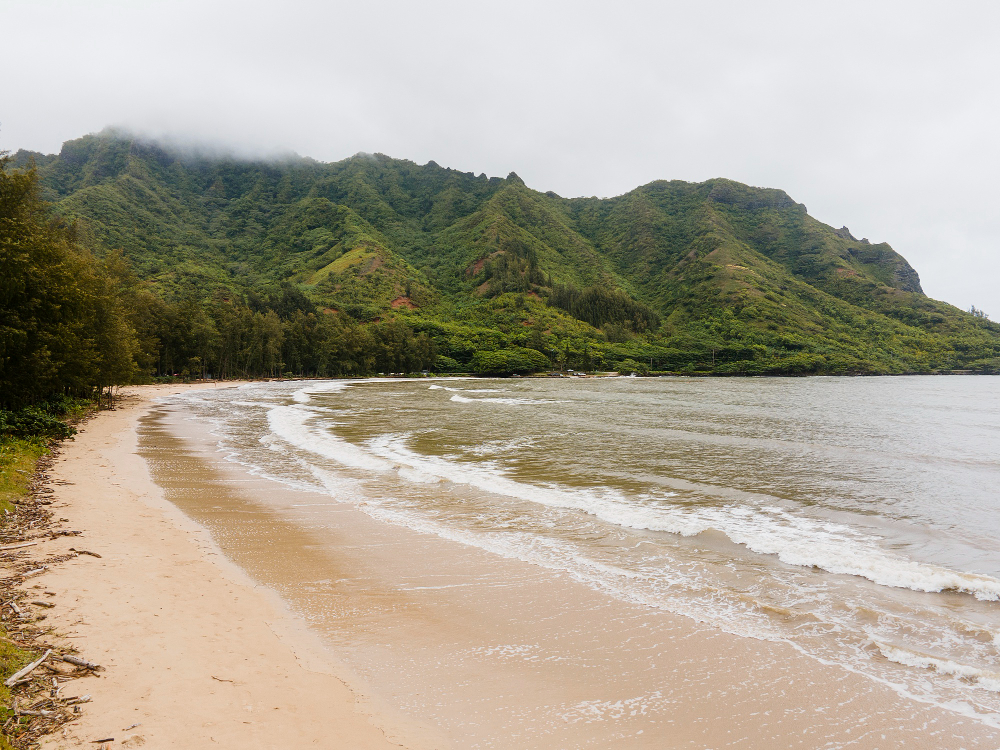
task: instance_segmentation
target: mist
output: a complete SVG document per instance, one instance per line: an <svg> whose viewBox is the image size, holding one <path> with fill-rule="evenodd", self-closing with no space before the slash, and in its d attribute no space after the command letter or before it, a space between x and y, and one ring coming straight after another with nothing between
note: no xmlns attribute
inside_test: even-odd
<svg viewBox="0 0 1000 750"><path fill-rule="evenodd" d="M997 191L998 46L992 37L1000 12L990 3L841 3L834 5L722 2L694 7L679 3L508 3L488 6L465 3L190 2L15 2L0 7L5 43L0 49L5 104L0 109L0 149L54 152L67 140L114 125L192 152L272 159L295 153L329 162L367 151L501 177L515 170L529 187L568 196L620 194L655 179L705 180L716 176L784 190L819 219L875 242L887 241L911 262L930 296L1000 317Z"/></svg>

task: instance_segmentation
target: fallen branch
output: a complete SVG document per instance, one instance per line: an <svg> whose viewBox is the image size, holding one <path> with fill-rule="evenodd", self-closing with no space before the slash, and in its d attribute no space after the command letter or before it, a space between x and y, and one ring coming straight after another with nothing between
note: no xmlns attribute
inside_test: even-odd
<svg viewBox="0 0 1000 750"><path fill-rule="evenodd" d="M8 687L13 687L17 682L30 673L44 662L51 652L49 648L42 657L28 665L7 679L4 684Z"/></svg>
<svg viewBox="0 0 1000 750"><path fill-rule="evenodd" d="M31 542L26 542L18 544L8 545L0 547L0 552L22 548L37 545L39 542L33 541Z"/></svg>
<svg viewBox="0 0 1000 750"><path fill-rule="evenodd" d="M62 677L68 677L74 675L76 670L69 665L63 665L57 662L51 660L42 667L54 675Z"/></svg>
<svg viewBox="0 0 1000 750"><path fill-rule="evenodd" d="M79 555L87 555L92 556L101 559L102 555L91 551L85 550L78 550L74 548L70 548L70 551L75 553Z"/></svg>
<svg viewBox="0 0 1000 750"><path fill-rule="evenodd" d="M97 670L101 669L101 666L97 664L89 662L81 658L70 655L64 655L61 659L65 662L78 666L93 670Z"/></svg>

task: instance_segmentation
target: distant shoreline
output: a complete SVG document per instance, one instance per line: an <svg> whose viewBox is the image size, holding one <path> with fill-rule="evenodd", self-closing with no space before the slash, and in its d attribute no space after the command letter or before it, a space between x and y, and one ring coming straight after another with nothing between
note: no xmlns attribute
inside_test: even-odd
<svg viewBox="0 0 1000 750"><path fill-rule="evenodd" d="M157 384L165 386L208 386L214 383L221 386L246 383L333 381L402 380L468 379L474 380L501 379L505 380L558 378L571 379L632 378L650 380L665 378L708 378L731 379L747 378L764 379L831 378L880 378L970 376L981 377L998 376L1000 373L991 373L967 370L891 373L849 373L753 374L688 373L666 372L643 375L634 375L615 372L558 372L517 375L483 375L472 373L384 374L349 376L307 376L237 379L197 379ZM148 387L148 384L123 386L124 389Z"/></svg>

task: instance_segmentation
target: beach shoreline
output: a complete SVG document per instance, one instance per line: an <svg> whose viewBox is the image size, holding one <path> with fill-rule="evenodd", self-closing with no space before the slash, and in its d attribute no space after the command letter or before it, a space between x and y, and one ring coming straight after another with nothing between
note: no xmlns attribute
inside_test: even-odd
<svg viewBox="0 0 1000 750"><path fill-rule="evenodd" d="M681 617L620 601L563 574L376 520L343 503L323 534L297 527L280 509L332 499L283 487L224 460L213 437L185 419L184 405L156 406L153 400L213 384L132 388L118 410L100 414L63 448L49 474L58 481L52 509L64 528L84 533L46 542L46 555L80 546L102 555L70 561L45 573L37 584L56 594L48 622L86 657L107 667L102 676L78 687L93 696L82 717L42 746L69 749L112 737L122 746L319 747L343 748L548 747L643 747L787 747L800 740L836 747L994 747L998 732L936 707L905 700L886 686L805 657L786 644L760 642L701 626ZM475 726L475 742L450 736L459 714ZM331 578L318 606L301 584ZM430 690L438 707L413 699ZM290 569L289 551L303 554ZM324 621L325 607L339 614Z"/></svg>
<svg viewBox="0 0 1000 750"><path fill-rule="evenodd" d="M249 748L299 747L372 748L417 747L387 738L372 713L358 704L355 696L273 593L260 587L220 555L208 534L166 501L136 450L136 424L155 398L201 387L225 387L200 384L189 386L145 386L126 389L119 406L84 423L76 440L64 442L49 474L57 487L51 508L61 527L82 533L45 542L45 555L55 555L73 546L97 553L54 567L24 586L38 585L54 593L47 620L63 642L105 668L96 678L72 686L92 696L80 718L42 742L48 748L92 747L95 740L115 738L109 746L157 748L192 747Z"/></svg>

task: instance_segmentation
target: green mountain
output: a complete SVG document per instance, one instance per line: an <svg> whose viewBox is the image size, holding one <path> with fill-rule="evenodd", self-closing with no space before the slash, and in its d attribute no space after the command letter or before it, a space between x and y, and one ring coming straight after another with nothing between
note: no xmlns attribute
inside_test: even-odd
<svg viewBox="0 0 1000 750"><path fill-rule="evenodd" d="M546 363L569 367L728 373L888 373L1000 369L1000 325L924 296L916 271L887 244L872 244L815 220L784 192L716 179L697 184L659 180L612 199L562 197L529 189L513 172L504 180L365 153L331 164L294 156L268 162L183 152L112 130L67 142L57 156L18 151L8 169L36 165L45 198L96 256L120 248L137 274L182 326L190 323L180 308L206 310L217 331L222 303L277 316L283 349L272 365L293 372L323 372L290 348L290 322L295 315L371 330L391 324L422 337L437 369L500 371L536 369ZM148 335L169 350L170 370L191 353L191 331L175 335L152 324ZM207 348L198 356L203 364L214 355Z"/></svg>

